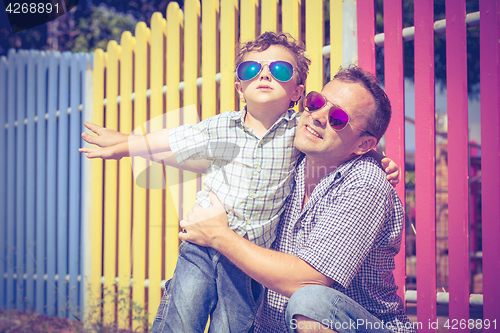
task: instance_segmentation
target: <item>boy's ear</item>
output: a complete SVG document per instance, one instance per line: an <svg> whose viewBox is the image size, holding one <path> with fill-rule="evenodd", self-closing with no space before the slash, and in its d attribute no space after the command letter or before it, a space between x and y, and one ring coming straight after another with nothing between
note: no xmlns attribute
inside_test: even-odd
<svg viewBox="0 0 500 333"><path fill-rule="evenodd" d="M292 101L297 102L301 97L303 93L305 88L304 85L297 85L291 99Z"/></svg>
<svg viewBox="0 0 500 333"><path fill-rule="evenodd" d="M366 153L377 146L377 142L376 138L370 135L367 136L364 136L360 137L360 141L354 153L357 155L362 155Z"/></svg>
<svg viewBox="0 0 500 333"><path fill-rule="evenodd" d="M241 83L238 79L236 82L235 80L235 88L237 91L240 99L243 100L244 100L244 97Z"/></svg>

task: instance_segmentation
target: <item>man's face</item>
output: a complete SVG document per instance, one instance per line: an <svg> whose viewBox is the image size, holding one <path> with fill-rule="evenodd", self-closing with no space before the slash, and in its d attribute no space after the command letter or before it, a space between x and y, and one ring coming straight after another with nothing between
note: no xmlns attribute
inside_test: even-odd
<svg viewBox="0 0 500 333"><path fill-rule="evenodd" d="M269 71L268 63L263 63L263 67L260 73L253 79L246 81L237 81L235 85L240 97L244 98L249 108L255 108L264 107L269 111L276 111L282 113L288 109L291 100L295 101L299 99L303 91L303 85L297 85L298 77L295 59L291 53L285 48L281 46L273 45L266 50L258 52L254 51L249 53L244 57L243 61L253 60L257 61L278 60L286 61L292 64L294 68L293 78L286 82L282 82L275 79Z"/></svg>
<svg viewBox="0 0 500 333"><path fill-rule="evenodd" d="M310 157L319 160L330 163L337 166L353 157L365 153L368 145L376 144L376 139L371 136L361 136L363 131L360 129L367 129L368 125L368 119L372 116L375 109L375 101L372 95L361 84L344 82L336 80L331 81L323 88L322 93L326 98L328 102L323 108L314 112L304 111L300 119L297 127L297 131L294 143L296 147ZM349 116L349 123L342 131L336 131L331 128L328 119L329 110L334 105L341 107ZM366 142L366 140L371 140L371 142Z"/></svg>

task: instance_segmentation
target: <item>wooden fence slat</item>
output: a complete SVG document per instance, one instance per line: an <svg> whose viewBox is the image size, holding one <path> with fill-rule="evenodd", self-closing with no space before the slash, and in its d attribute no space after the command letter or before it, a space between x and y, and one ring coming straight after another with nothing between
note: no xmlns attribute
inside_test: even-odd
<svg viewBox="0 0 500 333"><path fill-rule="evenodd" d="M216 87L215 76L217 72L217 62L218 38L217 17L219 10L218 0L207 0L202 2L202 75L203 79L202 88L202 119L207 119L216 114L217 107L216 104Z"/></svg>
<svg viewBox="0 0 500 333"><path fill-rule="evenodd" d="M12 309L15 305L15 295L14 274L15 260L14 256L15 246L15 195L15 176L7 177L7 189L6 193L8 193L7 200L7 249L6 258L7 272L6 297L7 309ZM7 100L7 121L8 125L7 136L7 175L15 175L15 129L14 125L15 119L15 84L16 80L15 75L16 71L15 62L15 51L11 49L8 54L8 73L7 96L14 96Z"/></svg>
<svg viewBox="0 0 500 333"><path fill-rule="evenodd" d="M78 304L78 287L77 277L80 272L79 265L79 236L80 232L79 228L80 222L80 196L75 194L81 193L80 179L81 171L81 154L78 150L81 146L82 142L81 137L81 115L78 109L81 102L80 97L80 92L82 89L80 77L81 77L80 60L84 54L73 54L70 58L70 105L69 128L69 169L69 182L68 191L69 195L68 224L68 261L69 265L68 270L69 275L68 288L68 318L73 320L79 311Z"/></svg>
<svg viewBox="0 0 500 333"><path fill-rule="evenodd" d="M448 225L449 283L450 300L449 307L449 319L469 320L469 242L468 233L469 229L468 212L468 112L467 89L467 47L465 18L466 12L465 0L453 1L446 0L446 41L447 83L448 137Z"/></svg>
<svg viewBox="0 0 500 333"><path fill-rule="evenodd" d="M240 42L243 43L253 40L256 38L259 32L257 26L258 18L259 0L248 0L246 1L241 1L240 6Z"/></svg>
<svg viewBox="0 0 500 333"><path fill-rule="evenodd" d="M363 22L363 24L357 24L358 48L358 65L362 68L376 75L376 72L375 41L374 40L376 23L375 18L375 2L371 0L357 0L357 22Z"/></svg>
<svg viewBox="0 0 500 333"><path fill-rule="evenodd" d="M145 284L146 230L146 189L135 185L133 189L133 224L132 228L133 253L132 264L134 285L133 283L133 302L137 304L144 304L145 300ZM147 88L148 50L148 46L150 39L150 32L145 23L141 22L136 26L135 37L136 35L136 48L134 70L135 70L134 81L135 100L134 105L134 128L138 128L146 122L147 103L146 92ZM133 161L134 178L137 174L135 170L144 170L146 167L146 161L136 156ZM139 319L140 314L134 311L132 315L133 321L132 325L134 329L142 326L142 322ZM139 132L138 134L146 134Z"/></svg>
<svg viewBox="0 0 500 333"><path fill-rule="evenodd" d="M500 285L497 280L500 275L500 180L500 157L498 153L500 148L500 46L498 42L500 38L500 3L495 0L479 0L481 14L480 29L480 59L481 105L481 172L482 178L481 187L482 211L483 295L483 319L491 322L496 319L496 327L500 327Z"/></svg>
<svg viewBox="0 0 500 333"><path fill-rule="evenodd" d="M103 264L104 277L103 316L105 324L113 323L115 314L115 303L113 295L115 292L116 262L116 241L117 219L117 184L118 164L116 160L106 160L104 171L104 245L104 262L109 264ZM109 41L107 48L107 52L108 56L106 68L106 96L107 102L105 116L105 127L114 130L118 130L118 107L117 103L118 91L117 81L121 47L114 41Z"/></svg>
<svg viewBox="0 0 500 333"><path fill-rule="evenodd" d="M161 250L163 213L163 190L157 187L159 179L164 181L163 172L159 173L157 170L164 171L159 168L149 168L150 172L149 201L149 214L148 245L149 249L148 256L148 277L149 281L148 294L148 302L149 322L152 323L155 317L155 311L159 305L160 295L161 267L160 265L162 256ZM150 87L151 91L150 102L150 118L148 131L153 132L163 128L163 122L161 116L164 112L162 87L164 86L164 34L163 19L161 13L157 12L153 14L151 21L151 52L150 56L152 69L150 75ZM173 2L168 5L167 13L173 3L178 4ZM166 42L170 40L170 32Z"/></svg>
<svg viewBox="0 0 500 333"><path fill-rule="evenodd" d="M33 167L35 164L36 151L35 130L35 106L36 96L35 92L36 84L35 80L37 51L31 50L27 56L27 75L26 116L27 120L26 129L26 167L26 208L25 212L26 216L26 282L26 309L32 310L34 308L35 298L34 280L33 276L36 270L35 255L35 191L36 171Z"/></svg>
<svg viewBox="0 0 500 333"><path fill-rule="evenodd" d="M59 87L59 115L57 123L57 191L57 270L58 277L57 284L57 303L58 311L57 315L61 318L66 317L67 307L67 289L66 276L68 272L67 259L67 246L68 216L67 212L68 208L67 202L68 198L68 117L67 110L69 106L68 99L68 95L69 79L68 81L69 70L70 52L64 52L60 59L58 89Z"/></svg>
<svg viewBox="0 0 500 333"><path fill-rule="evenodd" d="M56 250L54 245L56 242L57 196L56 198L57 170L57 120L56 116L57 106L58 76L57 76L60 59L60 52L54 52L50 57L49 73L48 102L47 143L47 173L46 177L47 181L46 199L47 211L47 229L46 238L47 272L46 293L47 297L46 308L46 314L50 316L56 315L56 282L55 278L56 272Z"/></svg>
<svg viewBox="0 0 500 333"><path fill-rule="evenodd" d="M401 184L405 184L405 124L404 99L404 80L403 57L403 47L402 30L403 26L402 17L402 0L384 0L384 22L385 42L384 47L385 77L385 90L391 102L392 110L391 122L385 134L386 155L390 157L399 166L400 178ZM405 297L405 258L406 254L404 241L402 241L399 254L395 258L395 262L396 268L394 272L396 285L399 285L398 294L404 301ZM405 186L399 186L396 189L404 208L405 206ZM402 234L405 235L404 224Z"/></svg>
<svg viewBox="0 0 500 333"><path fill-rule="evenodd" d="M127 159L122 159L118 162L119 166L119 187L120 191L118 201L119 208L118 225L118 287L119 293L129 296L131 273L131 249L132 195L132 171L130 167L130 161ZM133 82L132 78L134 41L130 32L124 31L121 37L122 52L120 70L120 94L121 98L120 107L120 119L119 128L121 133L132 133L132 100ZM130 305L127 299L118 309L118 324L120 329L127 329L129 326L129 313Z"/></svg>
<svg viewBox="0 0 500 333"><path fill-rule="evenodd" d="M44 279L46 258L46 206L46 168L47 154L46 131L46 123L45 116L47 112L47 97L46 93L47 81L47 73L49 61L49 57L45 52L41 52L37 58L37 110L36 109L37 116L36 131L37 135L36 142L36 235L36 272L37 276L36 283L36 306L35 310L37 314L43 314L46 302L46 293L45 295L46 284Z"/></svg>
<svg viewBox="0 0 500 333"><path fill-rule="evenodd" d="M167 57L166 61L167 73L167 87L168 85L166 104L166 128L172 128L180 126L180 116L179 112L180 104L180 96L179 85L181 77L181 67L183 24L184 17L182 12L176 2L171 2L167 9L167 29L168 33L167 44ZM180 173L178 169L166 167L166 180L168 184L168 189L166 190L165 205L165 278L167 280L173 276L178 254L178 227L179 217L181 213L180 208ZM159 298L151 312L154 313L159 303Z"/></svg>
<svg viewBox="0 0 500 333"><path fill-rule="evenodd" d="M261 19L261 27L260 31L261 34L267 31L272 31L276 32L278 29L278 0L267 0L261 2L261 11L260 15Z"/></svg>
<svg viewBox="0 0 500 333"><path fill-rule="evenodd" d="M232 0L223 0L221 3L221 13L220 17L221 25L220 63L220 71L221 75L220 86L220 112L222 113L226 111L237 111L236 100L236 91L234 87L235 81L235 47L238 43L237 39L238 33L238 1Z"/></svg>
<svg viewBox="0 0 500 333"><path fill-rule="evenodd" d="M3 274L7 273L6 267L7 259L6 261L7 227L7 212L6 205L7 191L0 191L0 295L0 308L6 308L6 285L5 287L6 280ZM0 138L2 138L0 145L0 156L7 156L7 131L5 127L7 123L7 101L6 97L7 83L7 73L8 63L6 57L1 56L0 59ZM0 163L0 188L7 189L7 170L6 163Z"/></svg>
<svg viewBox="0 0 500 333"><path fill-rule="evenodd" d="M97 305L101 296L102 288L101 284L103 257L103 244L102 240L103 232L103 172L104 162L98 159L90 160L91 194L91 210L89 218L89 236L92 241L90 254L89 293L87 305L93 308L92 318L95 322L100 321L101 315L101 307ZM91 122L100 126L104 126L104 111L103 113L105 55L101 49L97 49L94 53L93 88L93 101Z"/></svg>
<svg viewBox="0 0 500 333"><path fill-rule="evenodd" d="M419 260L417 266L417 313L419 322L437 321L436 294L436 261L432 258L436 258L436 189L435 152L435 90L434 67L434 39L433 0L415 2L415 117L415 183L418 184L416 188L416 213L418 217L418 227L419 231L416 236L417 250L417 258L428 258L428 260ZM423 327L423 331L430 331L429 327Z"/></svg>
<svg viewBox="0 0 500 333"><path fill-rule="evenodd" d="M307 56L311 61L309 68L309 74L306 83L306 91L321 91L324 85L323 78L323 60L322 49L324 45L324 28L323 15L324 11L323 7L324 5L323 1L313 0L306 0L306 7L305 11L306 19L306 27L305 38L307 42L306 47Z"/></svg>
<svg viewBox="0 0 500 333"><path fill-rule="evenodd" d="M342 66L343 60L342 61L343 49L343 0L330 0L330 44L331 48L330 55L330 81L334 76L338 71L338 67Z"/></svg>
<svg viewBox="0 0 500 333"><path fill-rule="evenodd" d="M79 266L80 272L80 285L79 294L80 314L83 318L88 319L87 312L89 309L87 305L89 290L89 277L90 256L87 254L91 253L90 245L89 228L92 225L89 218L90 214L91 201L92 195L90 189L91 177L87 177L89 170L90 161L82 156L80 158L82 174L81 187L81 199L80 220L81 220L79 237L81 246L80 249L80 262ZM80 58L80 63L82 86L82 113L80 127L80 132L86 131L83 125L83 120L92 119L90 110L92 107L92 88L93 83L91 70L93 67L93 53L85 54ZM80 138L80 147L84 147L84 141Z"/></svg>
<svg viewBox="0 0 500 333"><path fill-rule="evenodd" d="M283 0L281 8L282 16L282 31L285 32L290 33L291 36L298 40L301 40L301 21L302 17L301 12L301 0Z"/></svg>
<svg viewBox="0 0 500 333"><path fill-rule="evenodd" d="M199 76L200 64L200 26L200 4L199 0L186 0L184 8L184 50L183 59L184 69L183 73L185 86L183 92L183 123L196 124L199 120L198 114L199 110L199 103L198 88L196 83ZM182 177L183 181L182 204L183 218L185 218L192 205L195 201L198 188L198 179L200 176L188 171L182 171ZM172 273L176 263L176 258L166 258L165 267L165 280L169 276L168 273ZM221 111L225 110L221 107Z"/></svg>
<svg viewBox="0 0 500 333"><path fill-rule="evenodd" d="M16 234L15 257L17 280L15 294L16 292L16 309L23 312L25 307L23 294L25 289L24 272L25 274L25 229L25 180L26 174L25 153L25 129L24 122L26 115L26 92L25 88L26 82L26 51L19 51L17 55L15 65L17 69L16 76L16 119L18 125L16 129L16 169L14 173L16 181L16 194L15 198L16 212Z"/></svg>

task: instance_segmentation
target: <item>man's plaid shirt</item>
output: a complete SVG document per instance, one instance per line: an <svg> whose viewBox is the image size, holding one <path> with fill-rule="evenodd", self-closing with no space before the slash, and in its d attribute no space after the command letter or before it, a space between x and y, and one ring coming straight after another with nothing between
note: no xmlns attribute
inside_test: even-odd
<svg viewBox="0 0 500 333"><path fill-rule="evenodd" d="M203 207L210 207L209 192L213 191L225 206L228 215L230 227L241 236L247 234L249 240L268 249L274 240L279 217L283 210L285 201L293 188L294 172L300 152L293 145L297 121L300 115L291 109L284 113L261 138L244 123L246 109L236 112L225 112L194 125L184 125L170 130L169 137L171 148L177 160L181 164L188 159L206 159L211 162L204 180L205 187L197 195L197 203Z"/></svg>
<svg viewBox="0 0 500 333"><path fill-rule="evenodd" d="M278 251L292 254L306 261L321 273L331 278L336 282L334 287L354 300L385 323L390 322L396 327L395 332L413 332L405 329L403 325L409 321L404 313L403 301L396 294L397 289L392 272L394 268L394 257L399 251L402 238L404 211L396 192L386 179L386 175L371 157L362 156L344 163L334 171L325 176L315 188L306 205L302 208L305 186L304 168L306 158L302 159L296 173L296 186L288 199L278 227L276 240L271 248ZM267 289L264 301L257 315L255 332L287 332L287 326L284 316L288 298Z"/></svg>

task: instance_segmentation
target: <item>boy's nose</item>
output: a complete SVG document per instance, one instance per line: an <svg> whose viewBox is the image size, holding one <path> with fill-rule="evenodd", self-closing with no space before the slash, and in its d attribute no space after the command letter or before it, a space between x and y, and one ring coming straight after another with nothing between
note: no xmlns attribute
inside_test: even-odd
<svg viewBox="0 0 500 333"><path fill-rule="evenodd" d="M259 75L261 80L265 79L266 80L270 80L271 78L271 74L269 70L269 65L263 65L263 67Z"/></svg>

